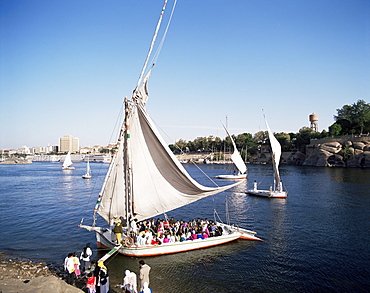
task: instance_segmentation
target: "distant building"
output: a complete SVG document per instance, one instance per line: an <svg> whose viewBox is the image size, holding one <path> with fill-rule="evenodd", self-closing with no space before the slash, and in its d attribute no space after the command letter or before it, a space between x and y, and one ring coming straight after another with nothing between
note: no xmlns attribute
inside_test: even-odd
<svg viewBox="0 0 370 293"><path fill-rule="evenodd" d="M50 144L48 144L48 145L45 149L45 153L49 154L50 153L57 152L58 150L58 146L50 146Z"/></svg>
<svg viewBox="0 0 370 293"><path fill-rule="evenodd" d="M79 152L79 139L75 137L74 139L72 136L73 135L64 135L63 137L59 138L59 152L63 153L68 152L75 153Z"/></svg>
<svg viewBox="0 0 370 293"><path fill-rule="evenodd" d="M42 154L46 153L46 148L42 146L37 146L39 147L33 147L31 148L31 152L33 155L36 154Z"/></svg>
<svg viewBox="0 0 370 293"><path fill-rule="evenodd" d="M16 152L16 153L21 154L31 154L30 148L29 148L26 146L21 146L23 147L19 148L18 149Z"/></svg>
<svg viewBox="0 0 370 293"><path fill-rule="evenodd" d="M59 149L59 146L52 146L52 152L57 153L58 153Z"/></svg>
<svg viewBox="0 0 370 293"><path fill-rule="evenodd" d="M309 115L310 127L314 132L318 132L318 114L315 114L313 113Z"/></svg>

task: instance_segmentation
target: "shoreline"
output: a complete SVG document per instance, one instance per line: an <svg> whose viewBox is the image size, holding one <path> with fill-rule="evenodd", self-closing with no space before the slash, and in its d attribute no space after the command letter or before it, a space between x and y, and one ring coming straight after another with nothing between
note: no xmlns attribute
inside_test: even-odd
<svg viewBox="0 0 370 293"><path fill-rule="evenodd" d="M53 292L58 293L67 292L74 293L85 292L78 287L78 283L76 287L67 284L64 280L64 273L61 267L49 264L43 261L39 261L16 255L5 254L4 252L0 252L0 292L4 293L23 292Z"/></svg>
<svg viewBox="0 0 370 293"><path fill-rule="evenodd" d="M0 293L16 293L20 292L27 293L31 293L35 292L42 293L76 293L87 292L85 287L86 281L84 277L77 280L75 286L70 285L65 282L65 273L62 265L48 264L44 261L40 261L17 255L13 255L0 252ZM111 287L109 292L116 293Z"/></svg>

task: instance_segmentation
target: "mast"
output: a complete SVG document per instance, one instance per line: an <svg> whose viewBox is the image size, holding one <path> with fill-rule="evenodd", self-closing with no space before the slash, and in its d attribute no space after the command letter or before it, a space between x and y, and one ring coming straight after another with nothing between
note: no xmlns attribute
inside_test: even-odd
<svg viewBox="0 0 370 293"><path fill-rule="evenodd" d="M125 107L124 130L124 144L123 149L124 147L123 158L124 162L123 166L124 170L125 192L125 197L126 205L125 203L126 211L126 217L127 225L129 226L128 220L129 216L133 214L133 205L132 182L131 166L130 145L130 126L129 121L130 115L132 108L129 100L126 97L125 102Z"/></svg>
<svg viewBox="0 0 370 293"><path fill-rule="evenodd" d="M162 8L158 22L153 36L149 50L146 58L140 75L138 81L137 85L134 91L134 93L137 91L140 85L149 61L150 56L151 54L159 31L163 16L167 3L168 0L165 0Z"/></svg>

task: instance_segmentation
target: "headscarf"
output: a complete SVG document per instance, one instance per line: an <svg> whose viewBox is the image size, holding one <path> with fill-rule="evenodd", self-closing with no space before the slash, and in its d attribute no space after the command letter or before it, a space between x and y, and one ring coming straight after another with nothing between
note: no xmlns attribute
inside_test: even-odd
<svg viewBox="0 0 370 293"><path fill-rule="evenodd" d="M129 270L125 270L125 276L123 280L123 285L129 284L130 282L129 277L131 272Z"/></svg>
<svg viewBox="0 0 370 293"><path fill-rule="evenodd" d="M99 263L98 261L98 266L106 270L107 272L107 269L102 261L100 261Z"/></svg>

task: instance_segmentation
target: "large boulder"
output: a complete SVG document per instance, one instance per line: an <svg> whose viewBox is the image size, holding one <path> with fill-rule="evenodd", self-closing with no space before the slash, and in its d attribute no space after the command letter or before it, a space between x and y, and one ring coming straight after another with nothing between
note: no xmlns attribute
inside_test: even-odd
<svg viewBox="0 0 370 293"><path fill-rule="evenodd" d="M370 151L370 143L367 143L364 148L363 151L365 151L363 152Z"/></svg>
<svg viewBox="0 0 370 293"><path fill-rule="evenodd" d="M352 141L346 141L343 143L343 146L348 147L354 146L353 145Z"/></svg>
<svg viewBox="0 0 370 293"><path fill-rule="evenodd" d="M331 152L327 151L324 149L319 149L318 152L318 158L316 162L315 166L320 167L324 167L328 166L327 159L332 155L334 155Z"/></svg>
<svg viewBox="0 0 370 293"><path fill-rule="evenodd" d="M363 150L366 145L364 142L353 142L353 147L358 150Z"/></svg>
<svg viewBox="0 0 370 293"><path fill-rule="evenodd" d="M327 166L334 167L346 167L346 165L344 161L343 162L343 157L337 154L336 154L329 156L327 159Z"/></svg>
<svg viewBox="0 0 370 293"><path fill-rule="evenodd" d="M342 145L338 142L331 142L329 143L325 143L321 145L320 146L319 148L328 152L335 154L341 151L342 149Z"/></svg>

